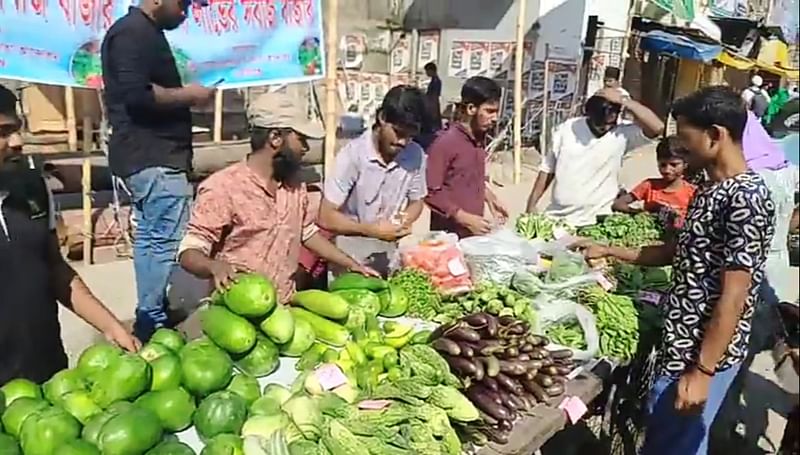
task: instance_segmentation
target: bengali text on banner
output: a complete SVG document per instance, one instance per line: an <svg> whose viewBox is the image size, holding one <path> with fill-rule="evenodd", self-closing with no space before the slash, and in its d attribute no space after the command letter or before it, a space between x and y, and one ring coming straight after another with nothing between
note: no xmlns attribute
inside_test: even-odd
<svg viewBox="0 0 800 455"><path fill-rule="evenodd" d="M176 63L185 83L213 84L222 80L221 87L236 87L279 84L314 80L324 77L324 63L321 0L208 0L206 7L196 3L189 8L186 21L177 29L167 33ZM114 21L127 13L132 0L0 0L0 78L13 79L58 85L99 88L102 84L100 57L100 47L104 34Z"/></svg>

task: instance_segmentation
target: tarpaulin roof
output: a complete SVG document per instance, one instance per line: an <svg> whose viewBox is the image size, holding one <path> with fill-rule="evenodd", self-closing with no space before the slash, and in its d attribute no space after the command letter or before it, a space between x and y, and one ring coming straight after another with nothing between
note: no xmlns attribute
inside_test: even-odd
<svg viewBox="0 0 800 455"><path fill-rule="evenodd" d="M728 50L723 50L715 59L725 65L736 69L743 70L759 69L783 77L793 80L798 80L798 69L787 68L769 64L763 61L748 58L740 56Z"/></svg>
<svg viewBox="0 0 800 455"><path fill-rule="evenodd" d="M670 33L662 30L652 30L643 35L639 46L644 50L651 52L669 54L681 58L709 62L716 58L722 51L722 46L718 44L701 42L690 38L684 35Z"/></svg>

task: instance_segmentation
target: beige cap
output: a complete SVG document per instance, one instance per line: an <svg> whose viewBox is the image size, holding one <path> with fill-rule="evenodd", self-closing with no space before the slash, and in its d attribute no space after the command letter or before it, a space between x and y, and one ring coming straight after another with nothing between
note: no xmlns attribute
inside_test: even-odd
<svg viewBox="0 0 800 455"><path fill-rule="evenodd" d="M324 138L325 132L323 126L319 121L309 119L302 102L283 93L275 92L261 94L250 104L247 110L248 123L253 127L264 128L290 128L309 138L318 139Z"/></svg>

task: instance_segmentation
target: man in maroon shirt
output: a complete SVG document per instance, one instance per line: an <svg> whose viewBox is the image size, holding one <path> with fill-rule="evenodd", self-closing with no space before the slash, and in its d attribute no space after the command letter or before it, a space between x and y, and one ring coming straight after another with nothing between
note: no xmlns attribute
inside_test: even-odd
<svg viewBox="0 0 800 455"><path fill-rule="evenodd" d="M502 222L508 217L508 212L487 185L485 163L486 154L485 147L486 135L495 125L498 115L501 89L493 80L483 77L472 77L466 81L461 91L460 122L455 122L433 142L429 149L426 174L428 191L425 201L431 209L431 229L456 233L460 238L490 233L492 223L484 215L484 203L488 206L491 216Z"/></svg>

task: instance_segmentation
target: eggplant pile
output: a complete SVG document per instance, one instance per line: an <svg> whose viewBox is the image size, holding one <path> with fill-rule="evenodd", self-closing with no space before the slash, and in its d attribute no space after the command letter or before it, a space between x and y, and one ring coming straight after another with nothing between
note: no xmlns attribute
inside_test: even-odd
<svg viewBox="0 0 800 455"><path fill-rule="evenodd" d="M480 445L490 441L501 444L506 444L515 420L533 409L537 403L549 403L564 393L568 375L574 368L571 349L550 351L545 348L549 343L548 338L530 333L529 323L510 316L496 316L482 312L469 315L450 323L440 326L431 336L431 344L447 361L453 373L463 380L466 386L466 395L481 412L483 424L465 431L473 442Z"/></svg>

